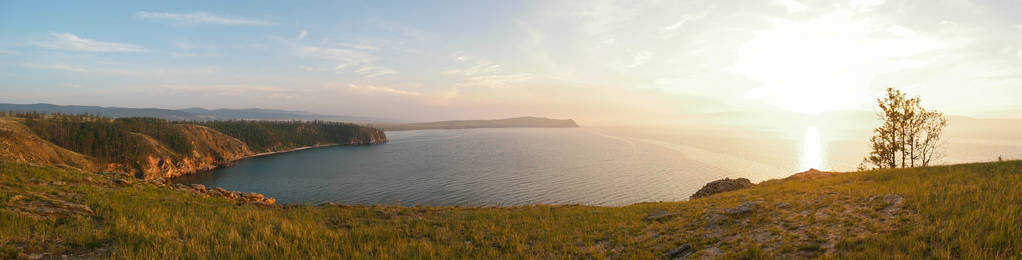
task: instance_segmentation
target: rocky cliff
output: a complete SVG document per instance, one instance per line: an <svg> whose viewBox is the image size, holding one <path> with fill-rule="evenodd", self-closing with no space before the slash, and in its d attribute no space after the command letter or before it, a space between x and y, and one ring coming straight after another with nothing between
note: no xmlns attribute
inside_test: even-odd
<svg viewBox="0 0 1022 260"><path fill-rule="evenodd" d="M148 136L137 134L138 138L145 139L143 150L148 152L143 160L125 163L109 163L102 168L106 171L130 173L140 178L149 179L170 178L213 169L230 163L234 161L254 154L244 143L237 139L203 126L183 124L173 126L179 128L193 148L191 152L182 154L174 152L158 141Z"/></svg>

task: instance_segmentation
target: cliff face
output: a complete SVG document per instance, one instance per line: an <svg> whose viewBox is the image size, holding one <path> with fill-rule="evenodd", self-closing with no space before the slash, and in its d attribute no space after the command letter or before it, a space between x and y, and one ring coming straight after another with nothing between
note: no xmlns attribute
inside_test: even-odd
<svg viewBox="0 0 1022 260"><path fill-rule="evenodd" d="M105 165L104 170L108 171L132 173L137 177L147 179L170 178L213 169L230 163L236 160L254 154L246 145L239 140L203 126L182 124L173 126L179 128L185 134L187 142L192 144L193 150L189 153L181 154L175 153L153 138L138 133L136 137L145 139L143 150L147 153L144 160L126 164L120 163L113 163Z"/></svg>
<svg viewBox="0 0 1022 260"><path fill-rule="evenodd" d="M389 141L386 136L383 130L374 128L365 128L362 133L349 141L346 145L359 145L376 144L380 144L385 143Z"/></svg>

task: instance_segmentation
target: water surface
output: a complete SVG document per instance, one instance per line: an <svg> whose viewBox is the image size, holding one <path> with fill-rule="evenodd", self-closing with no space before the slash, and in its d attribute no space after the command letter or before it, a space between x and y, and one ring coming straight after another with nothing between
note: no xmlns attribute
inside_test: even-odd
<svg viewBox="0 0 1022 260"><path fill-rule="evenodd" d="M238 191L257 192L276 198L283 203L309 203L332 202L350 204L451 205L489 205L557 204L624 205L638 202L684 200L706 182L728 175L729 171L686 158L680 151L654 144L606 135L583 129L466 129L462 130L427 130L388 132L389 143L380 145L324 147L244 159L233 166L177 179L177 182L196 183Z"/></svg>

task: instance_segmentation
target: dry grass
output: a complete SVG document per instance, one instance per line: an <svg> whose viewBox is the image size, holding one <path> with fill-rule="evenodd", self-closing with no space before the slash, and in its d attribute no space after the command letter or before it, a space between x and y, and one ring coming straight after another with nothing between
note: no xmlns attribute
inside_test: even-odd
<svg viewBox="0 0 1022 260"><path fill-rule="evenodd" d="M751 188L687 202L645 203L622 207L564 206L545 205L495 208L367 206L307 206L262 207L215 198L203 198L158 185L143 183L123 186L112 183L113 176L6 162L0 170L0 258L32 255L125 258L469 258L659 258L680 244L691 245L694 257L757 258L784 257L875 258L1022 258L1022 161L908 169L849 173L811 180L771 182ZM713 217L720 209L734 207L750 200L761 207L749 215ZM879 197L889 194L901 195L905 200L895 211ZM660 210L678 215L646 222L643 217ZM92 212L84 211L73 205L86 205Z"/></svg>

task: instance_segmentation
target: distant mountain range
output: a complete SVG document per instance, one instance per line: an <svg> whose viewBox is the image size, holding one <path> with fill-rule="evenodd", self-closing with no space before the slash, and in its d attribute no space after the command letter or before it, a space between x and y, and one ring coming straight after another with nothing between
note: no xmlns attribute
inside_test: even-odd
<svg viewBox="0 0 1022 260"><path fill-rule="evenodd" d="M0 112L30 112L76 114L90 114L109 117L149 117L160 118L173 121L193 121L241 119L254 120L316 120L365 123L372 122L393 122L397 120L367 117L328 115L297 111L278 110L253 108L249 109L215 109L211 110L202 108L169 109L151 108L134 108L64 105L56 105L43 103L33 104L16 104L0 103Z"/></svg>

